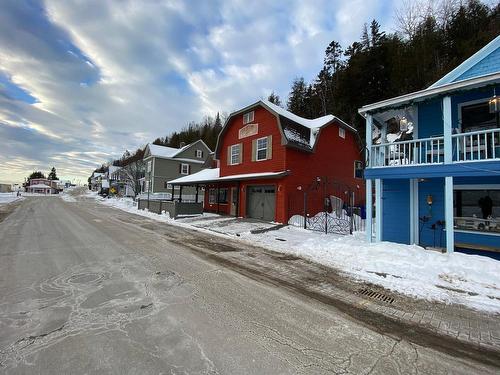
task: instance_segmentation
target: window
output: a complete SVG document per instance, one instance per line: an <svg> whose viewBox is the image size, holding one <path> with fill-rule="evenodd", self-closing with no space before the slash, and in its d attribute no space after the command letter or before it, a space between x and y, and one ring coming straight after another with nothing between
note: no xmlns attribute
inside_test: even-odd
<svg viewBox="0 0 500 375"><path fill-rule="evenodd" d="M183 175L188 175L189 173L190 168L189 164L187 164L181 163L180 169L180 173Z"/></svg>
<svg viewBox="0 0 500 375"><path fill-rule="evenodd" d="M230 146L230 165L235 165L240 163L240 144L238 144Z"/></svg>
<svg viewBox="0 0 500 375"><path fill-rule="evenodd" d="M217 195L217 190L213 188L210 188L209 191L209 204L213 204L217 203L216 197L217 199L216 193Z"/></svg>
<svg viewBox="0 0 500 375"><path fill-rule="evenodd" d="M345 138L345 129L340 127L339 128L339 137L346 139Z"/></svg>
<svg viewBox="0 0 500 375"><path fill-rule="evenodd" d="M152 162L150 159L147 163L147 172L151 172L152 168Z"/></svg>
<svg viewBox="0 0 500 375"><path fill-rule="evenodd" d="M258 161L262 160L266 160L267 158L268 141L267 136L263 138L257 139L256 144L256 160Z"/></svg>
<svg viewBox="0 0 500 375"><path fill-rule="evenodd" d="M195 157L199 158L203 158L203 151L198 149L195 152Z"/></svg>
<svg viewBox="0 0 500 375"><path fill-rule="evenodd" d="M498 219L500 215L500 190L494 189L486 189L480 189L468 190L456 189L454 192L454 224L456 229L472 231L476 231L494 233L500 233L500 227Z"/></svg>
<svg viewBox="0 0 500 375"><path fill-rule="evenodd" d="M165 181L164 184L164 188L167 189L171 189L172 187L172 186L170 183L169 185L167 181Z"/></svg>
<svg viewBox="0 0 500 375"><path fill-rule="evenodd" d="M243 116L243 124L246 124L250 123L254 121L254 111L250 111L252 112L245 113Z"/></svg>
<svg viewBox="0 0 500 375"><path fill-rule="evenodd" d="M225 204L228 203L228 189L226 188L220 188L219 191L219 203Z"/></svg>
<svg viewBox="0 0 500 375"><path fill-rule="evenodd" d="M361 161L354 161L354 177L357 178L363 178L363 165Z"/></svg>
<svg viewBox="0 0 500 375"><path fill-rule="evenodd" d="M461 109L461 126L462 132L467 132L480 130L492 128L496 128L496 120L495 113L490 113L489 109L489 105L487 101L484 102L462 106Z"/></svg>
<svg viewBox="0 0 500 375"><path fill-rule="evenodd" d="M227 204L228 202L228 189L226 188L220 188L219 191L218 201L222 204ZM209 191L209 204L216 204L217 202L217 189L215 188L210 188Z"/></svg>

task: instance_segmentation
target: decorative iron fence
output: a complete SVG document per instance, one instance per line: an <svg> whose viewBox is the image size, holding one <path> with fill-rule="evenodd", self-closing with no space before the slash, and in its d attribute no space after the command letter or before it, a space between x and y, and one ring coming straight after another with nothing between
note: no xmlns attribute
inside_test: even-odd
<svg viewBox="0 0 500 375"><path fill-rule="evenodd" d="M296 192L290 193L288 202L289 224L303 227L303 228L327 233L346 234L351 234L355 231L361 231L365 229L365 211L362 202L364 195L359 194L357 188L353 189L349 186L337 181L333 178L325 177L317 177L307 186L302 186L298 187ZM361 195L357 197L356 194Z"/></svg>

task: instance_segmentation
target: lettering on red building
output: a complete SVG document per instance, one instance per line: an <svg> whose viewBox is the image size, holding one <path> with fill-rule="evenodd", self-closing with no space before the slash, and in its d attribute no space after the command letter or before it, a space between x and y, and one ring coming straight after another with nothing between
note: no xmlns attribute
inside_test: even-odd
<svg viewBox="0 0 500 375"><path fill-rule="evenodd" d="M238 135L239 139L245 138L250 136L255 135L258 133L258 124L254 123L255 124L249 124L241 128Z"/></svg>

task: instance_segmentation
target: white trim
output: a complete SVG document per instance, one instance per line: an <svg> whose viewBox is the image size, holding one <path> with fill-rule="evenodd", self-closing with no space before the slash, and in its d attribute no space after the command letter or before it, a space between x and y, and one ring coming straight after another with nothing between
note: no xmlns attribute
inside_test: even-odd
<svg viewBox="0 0 500 375"><path fill-rule="evenodd" d="M268 137L266 136L267 137L263 137L256 139L255 144L256 149L255 152L255 161L261 161L268 160ZM262 141L260 140L265 140L266 142L266 146L265 148L261 148L259 149L259 141ZM264 158L260 159L259 158L259 150L262 150L260 151L265 150L266 154Z"/></svg>
<svg viewBox="0 0 500 375"><path fill-rule="evenodd" d="M453 162L452 147L452 117L451 96L445 96L442 101L443 123L444 150L444 164L450 164Z"/></svg>
<svg viewBox="0 0 500 375"><path fill-rule="evenodd" d="M375 205L376 215L375 213L376 220L375 237L375 241L378 242L382 241L383 215L382 197L383 193L383 180L379 179L375 179L375 201L376 199Z"/></svg>
<svg viewBox="0 0 500 375"><path fill-rule="evenodd" d="M453 177L448 175L445 179L445 218L446 240L446 248L448 253L452 253L454 250L454 224L453 189Z"/></svg>
<svg viewBox="0 0 500 375"><path fill-rule="evenodd" d="M482 48L451 71L430 86L428 88L434 88L454 81L488 56L499 48L500 48L500 36L498 36Z"/></svg>
<svg viewBox="0 0 500 375"><path fill-rule="evenodd" d="M190 167L189 164L185 163L181 163L181 169L180 174L183 175L189 175L189 171ZM184 167L187 167L187 171L185 173L184 171Z"/></svg>
<svg viewBox="0 0 500 375"><path fill-rule="evenodd" d="M240 161L240 157L241 149L240 144L234 144L230 146L230 150L229 161L230 161L229 165L236 165L240 164L239 159ZM233 163L233 148L234 148L237 147L238 149L237 158L237 162Z"/></svg>
<svg viewBox="0 0 500 375"><path fill-rule="evenodd" d="M367 178L366 183L366 232L367 240L369 243L373 242L373 237L372 230L373 222L372 211L373 207L372 194L372 180Z"/></svg>
<svg viewBox="0 0 500 375"><path fill-rule="evenodd" d="M472 184L470 185L454 185L454 190L500 190L500 184Z"/></svg>
<svg viewBox="0 0 500 375"><path fill-rule="evenodd" d="M457 233L477 234L483 235L496 236L500 237L500 233L489 232L473 231L457 229L455 229L454 232Z"/></svg>
<svg viewBox="0 0 500 375"><path fill-rule="evenodd" d="M396 97L371 104L366 105L357 110L359 114L364 115L371 111L373 111L385 107L396 105L403 105L404 103L411 102L416 100L421 101L433 96L435 96L445 92L449 92L466 88L472 89L495 83L500 83L500 72L498 72L478 77L476 77L462 81L452 83L434 88L430 88L407 94Z"/></svg>

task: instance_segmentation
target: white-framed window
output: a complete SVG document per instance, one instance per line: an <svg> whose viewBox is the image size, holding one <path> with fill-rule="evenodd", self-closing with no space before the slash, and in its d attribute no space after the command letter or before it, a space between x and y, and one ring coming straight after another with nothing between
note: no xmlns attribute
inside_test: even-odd
<svg viewBox="0 0 500 375"><path fill-rule="evenodd" d="M152 162L150 159L147 163L147 172L151 172L152 168Z"/></svg>
<svg viewBox="0 0 500 375"><path fill-rule="evenodd" d="M339 137L346 139L345 138L345 129L341 127L339 127Z"/></svg>
<svg viewBox="0 0 500 375"><path fill-rule="evenodd" d="M257 161L266 160L268 155L267 156L268 144L268 137L265 137L257 139L256 144L256 159Z"/></svg>
<svg viewBox="0 0 500 375"><path fill-rule="evenodd" d="M232 145L230 148L230 165L235 165L240 163L240 154L241 150L240 149L240 144L235 144L237 145Z"/></svg>
<svg viewBox="0 0 500 375"><path fill-rule="evenodd" d="M363 163L360 161L354 161L354 177L362 179L363 177Z"/></svg>
<svg viewBox="0 0 500 375"><path fill-rule="evenodd" d="M195 157L198 158L202 158L203 156L203 151L198 149L195 152Z"/></svg>
<svg viewBox="0 0 500 375"><path fill-rule="evenodd" d="M250 111L252 112L245 113L243 116L243 124L246 124L250 123L254 121L254 111Z"/></svg>
<svg viewBox="0 0 500 375"><path fill-rule="evenodd" d="M181 163L180 173L183 175L188 175L189 173L189 164Z"/></svg>

